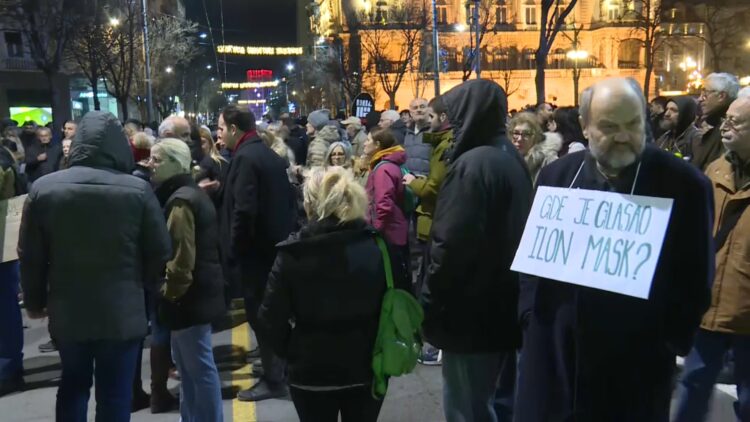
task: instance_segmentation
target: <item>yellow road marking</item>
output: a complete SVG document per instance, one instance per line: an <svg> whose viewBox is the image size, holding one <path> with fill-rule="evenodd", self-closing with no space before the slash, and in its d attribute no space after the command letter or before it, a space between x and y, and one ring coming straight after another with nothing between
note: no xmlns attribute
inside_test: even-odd
<svg viewBox="0 0 750 422"><path fill-rule="evenodd" d="M254 402L242 402L235 398L232 402L232 422L257 422L256 406ZM247 351L251 350L251 338L249 334L249 325L245 323L233 328L231 334L232 344L242 348ZM232 385L239 386L241 390L247 389L251 386L252 382L249 377L251 370L251 365L246 365L241 368L232 372L233 376Z"/></svg>

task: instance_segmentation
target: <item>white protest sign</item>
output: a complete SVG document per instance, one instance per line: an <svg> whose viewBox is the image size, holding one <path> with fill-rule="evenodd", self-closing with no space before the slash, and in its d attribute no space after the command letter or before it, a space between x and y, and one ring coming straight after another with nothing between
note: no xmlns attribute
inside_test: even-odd
<svg viewBox="0 0 750 422"><path fill-rule="evenodd" d="M6 262L18 259L17 249L21 219L24 205L27 195L23 195L6 200L0 201L0 232L3 236L2 251L2 262Z"/></svg>
<svg viewBox="0 0 750 422"><path fill-rule="evenodd" d="M524 232L511 269L519 272L636 297L647 299L671 214L673 199L629 195L609 192L548 187L543 186L538 188Z"/></svg>

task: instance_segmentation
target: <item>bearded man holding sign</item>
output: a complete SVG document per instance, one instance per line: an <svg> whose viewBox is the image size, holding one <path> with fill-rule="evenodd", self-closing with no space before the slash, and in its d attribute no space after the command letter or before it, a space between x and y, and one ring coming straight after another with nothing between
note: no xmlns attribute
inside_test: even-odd
<svg viewBox="0 0 750 422"><path fill-rule="evenodd" d="M646 143L646 101L635 81L615 77L601 82L584 91L581 100L581 122L591 150L568 155L543 169L538 179L537 196L512 268L522 272L519 311L524 333L515 416L520 421L668 421L675 357L689 352L694 334L709 303L714 264L711 235L713 203L710 183L699 171L677 158Z"/></svg>

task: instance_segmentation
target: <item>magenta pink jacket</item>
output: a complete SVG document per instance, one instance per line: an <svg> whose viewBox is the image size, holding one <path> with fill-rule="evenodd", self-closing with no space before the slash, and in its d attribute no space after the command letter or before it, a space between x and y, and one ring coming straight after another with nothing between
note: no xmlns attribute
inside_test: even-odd
<svg viewBox="0 0 750 422"><path fill-rule="evenodd" d="M375 165L369 175L366 185L366 191L368 195L368 203L367 222L380 232L388 243L393 245L402 246L406 245L408 240L408 222L401 208L404 198L404 186L402 182L402 176L400 166L406 162L406 153L402 149L383 156L381 160L388 161L380 165Z"/></svg>

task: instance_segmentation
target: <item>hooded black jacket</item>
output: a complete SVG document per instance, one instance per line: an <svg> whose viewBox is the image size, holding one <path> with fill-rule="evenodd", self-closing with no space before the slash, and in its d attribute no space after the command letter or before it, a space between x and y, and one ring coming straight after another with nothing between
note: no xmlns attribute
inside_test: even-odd
<svg viewBox="0 0 750 422"><path fill-rule="evenodd" d="M522 234L532 200L531 180L522 158L505 136L506 95L496 83L485 80L471 80L460 85L442 95L456 137L452 161L439 195L433 222L425 291L422 299L425 311L424 333L428 340L437 347L456 353L489 353L516 348L519 344L520 334L515 315L518 297L518 274L511 271L510 267Z"/></svg>
<svg viewBox="0 0 750 422"><path fill-rule="evenodd" d="M148 332L144 296L144 285L154 285L171 253L171 243L161 208L149 184L129 174L133 168L133 156L122 128L115 116L107 112L93 111L85 115L79 125L70 154L70 168L40 178L33 184L24 208L18 249L25 303L28 310L39 311L47 308L51 336L59 341L124 340L143 338Z"/></svg>
<svg viewBox="0 0 750 422"><path fill-rule="evenodd" d="M657 142L659 148L675 153L679 153L684 157L692 157L692 142L699 135L694 125L698 105L694 98L687 96L679 96L671 99L669 102L673 102L677 105L679 114L677 126L672 130L667 131Z"/></svg>

